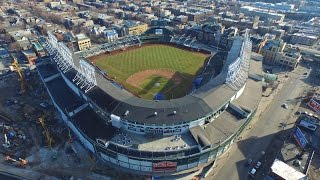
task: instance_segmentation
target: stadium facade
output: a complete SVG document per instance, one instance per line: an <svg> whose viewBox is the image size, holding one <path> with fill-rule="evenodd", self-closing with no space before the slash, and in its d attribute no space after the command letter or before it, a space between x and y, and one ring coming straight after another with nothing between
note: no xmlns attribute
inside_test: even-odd
<svg viewBox="0 0 320 180"><path fill-rule="evenodd" d="M108 79L100 69L84 58L73 53L62 43L58 41L50 32L47 38L42 38L41 42L50 56L46 58L38 59L36 64L40 76L52 100L62 119L75 134L87 149L115 167L120 169L148 175L167 175L183 173L195 170L211 164L229 148L253 117L261 97L261 84L248 77L250 73L256 74L261 68L261 64L250 59L251 49L251 43L247 33L242 36L236 38L219 74L210 77L207 82L184 97L168 100L147 100L139 98L115 84L112 80ZM192 38L188 37L171 35L165 38L162 33L168 29L150 29L149 33L155 31L154 36L161 36L161 39L168 39L168 42L200 50L211 51L214 55L214 50L208 46L198 43ZM103 46L109 51L120 49L124 46L143 46L143 42L140 37L131 36Z"/></svg>

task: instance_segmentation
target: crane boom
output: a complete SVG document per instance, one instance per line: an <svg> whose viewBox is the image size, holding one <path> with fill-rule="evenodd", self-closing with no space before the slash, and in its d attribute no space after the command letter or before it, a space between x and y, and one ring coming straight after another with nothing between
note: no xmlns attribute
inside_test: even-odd
<svg viewBox="0 0 320 180"><path fill-rule="evenodd" d="M26 80L22 70L16 57L12 55L11 56L13 59L13 63L11 64L13 67L17 72L20 78L19 81L20 79L20 94L24 94L26 92L27 86Z"/></svg>

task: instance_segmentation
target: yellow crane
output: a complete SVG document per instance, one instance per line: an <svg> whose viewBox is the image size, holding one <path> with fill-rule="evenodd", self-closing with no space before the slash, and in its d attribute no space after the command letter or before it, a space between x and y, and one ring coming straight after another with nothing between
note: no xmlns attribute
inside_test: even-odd
<svg viewBox="0 0 320 180"><path fill-rule="evenodd" d="M40 123L43 128L44 129L47 142L49 148L50 147L51 149L53 142L54 144L54 139L52 138L48 129L45 124L45 120L44 117L40 117L39 119L38 117L38 123Z"/></svg>
<svg viewBox="0 0 320 180"><path fill-rule="evenodd" d="M16 70L20 78L19 80L20 82L20 94L24 94L26 91L27 87L27 83L25 77L17 59L15 56L11 55L11 56L13 59L13 63L10 65L12 66L14 70Z"/></svg>

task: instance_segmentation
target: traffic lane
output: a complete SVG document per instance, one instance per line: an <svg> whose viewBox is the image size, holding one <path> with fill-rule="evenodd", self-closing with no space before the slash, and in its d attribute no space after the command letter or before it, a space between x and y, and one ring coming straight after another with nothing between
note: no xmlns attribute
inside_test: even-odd
<svg viewBox="0 0 320 180"><path fill-rule="evenodd" d="M247 143L240 151L238 143L234 153L231 153L230 157L220 170L215 177L217 179L244 179L248 178L248 168L245 168L244 164L247 158L254 155L257 155L269 145L273 137L274 136L267 136L267 135L276 133L279 129L279 123L281 122L279 117L283 118L287 117L290 113L290 111L286 111L280 107L282 103L286 101L292 91L299 82L300 78L299 77L300 73L291 73L290 75L291 77L285 84L282 89L278 93L265 112L261 117L258 124L252 129L249 133L251 137L265 137L262 144L261 142L255 143L255 141L247 141ZM291 104L288 108L292 109ZM300 70L296 70L301 73L301 68Z"/></svg>

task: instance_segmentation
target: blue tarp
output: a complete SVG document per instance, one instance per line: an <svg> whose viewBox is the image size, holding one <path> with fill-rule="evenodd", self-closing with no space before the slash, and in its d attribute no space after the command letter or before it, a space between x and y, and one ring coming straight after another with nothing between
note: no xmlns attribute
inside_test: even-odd
<svg viewBox="0 0 320 180"><path fill-rule="evenodd" d="M155 93L154 100L165 100L165 95L161 93L157 93L156 95Z"/></svg>

